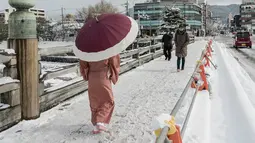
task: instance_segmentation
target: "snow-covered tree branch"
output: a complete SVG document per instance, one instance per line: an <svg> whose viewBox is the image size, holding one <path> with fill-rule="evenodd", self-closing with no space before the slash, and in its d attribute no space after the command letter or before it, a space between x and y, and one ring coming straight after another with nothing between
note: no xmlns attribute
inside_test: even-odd
<svg viewBox="0 0 255 143"><path fill-rule="evenodd" d="M100 0L102 1L93 6L89 6L88 8L83 8L79 10L78 10L76 15L78 19L81 19L86 21L87 20L94 17L99 14L106 13L113 13L118 12L118 9L115 7L109 2L107 2L103 0Z"/></svg>
<svg viewBox="0 0 255 143"><path fill-rule="evenodd" d="M181 15L180 9L178 8L173 8L165 7L165 9L163 15L163 19L164 23L161 26L161 30L165 31L168 30L172 31L176 30L179 26L180 24L184 24L185 26L185 20Z"/></svg>

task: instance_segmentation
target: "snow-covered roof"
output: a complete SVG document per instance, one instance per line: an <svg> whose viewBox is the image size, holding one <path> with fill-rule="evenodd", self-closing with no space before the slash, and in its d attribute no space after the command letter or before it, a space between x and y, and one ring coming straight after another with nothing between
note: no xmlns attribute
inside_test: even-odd
<svg viewBox="0 0 255 143"><path fill-rule="evenodd" d="M77 29L81 29L84 24L84 23L73 22L71 23L67 23L63 24L64 27L70 29L74 30ZM57 29L62 29L62 24L56 24L55 28L53 29L59 30Z"/></svg>

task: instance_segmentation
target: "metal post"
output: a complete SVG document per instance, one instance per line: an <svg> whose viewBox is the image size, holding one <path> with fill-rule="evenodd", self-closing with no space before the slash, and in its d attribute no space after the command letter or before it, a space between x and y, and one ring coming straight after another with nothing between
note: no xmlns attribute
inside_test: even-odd
<svg viewBox="0 0 255 143"><path fill-rule="evenodd" d="M207 33L207 4L205 2L205 36L208 36L206 35Z"/></svg>
<svg viewBox="0 0 255 143"><path fill-rule="evenodd" d="M150 20L150 36L152 36L152 30L151 19Z"/></svg>
<svg viewBox="0 0 255 143"><path fill-rule="evenodd" d="M64 21L64 8L62 6L61 10L62 24L62 41L66 40L65 39L65 34Z"/></svg>
<svg viewBox="0 0 255 143"><path fill-rule="evenodd" d="M9 17L9 33L8 38L11 39L7 42L12 42L12 48L16 50L17 62L18 78L20 81L20 87L21 103L22 111L21 111L23 119L34 119L40 117L39 102L39 91L38 87L39 83L38 58L38 42L36 28L36 18L34 14L28 11L35 5L35 0L9 0L9 4L13 7L16 8L16 12L11 13Z"/></svg>
<svg viewBox="0 0 255 143"><path fill-rule="evenodd" d="M138 11L138 16L139 28L139 34L140 32L139 38L140 36L142 32L141 33L141 28L140 15L140 11Z"/></svg>
<svg viewBox="0 0 255 143"><path fill-rule="evenodd" d="M126 5L126 15L129 16L129 1L127 0Z"/></svg>
<svg viewBox="0 0 255 143"><path fill-rule="evenodd" d="M186 21L186 4L184 2L184 17Z"/></svg>

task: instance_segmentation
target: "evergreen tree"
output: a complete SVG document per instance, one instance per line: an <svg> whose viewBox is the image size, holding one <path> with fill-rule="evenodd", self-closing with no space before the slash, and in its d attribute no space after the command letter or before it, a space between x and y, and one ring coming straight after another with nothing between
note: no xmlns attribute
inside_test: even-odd
<svg viewBox="0 0 255 143"><path fill-rule="evenodd" d="M161 30L166 31L174 31L180 26L178 25L183 25L188 26L184 23L186 23L184 18L181 16L181 12L179 8L171 8L165 7L165 9L163 13L163 19L164 23L161 26Z"/></svg>

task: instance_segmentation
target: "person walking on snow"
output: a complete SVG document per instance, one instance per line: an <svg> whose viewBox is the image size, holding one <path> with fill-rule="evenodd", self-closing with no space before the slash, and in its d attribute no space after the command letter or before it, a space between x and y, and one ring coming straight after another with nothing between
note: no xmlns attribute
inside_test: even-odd
<svg viewBox="0 0 255 143"><path fill-rule="evenodd" d="M109 124L111 119L114 108L114 100L112 88L112 83L115 84L117 83L119 77L120 67L120 57L121 56L117 55L108 59L96 62L88 62L81 60L80 61L80 71L82 76L85 81L88 81L88 92L90 104L92 115L91 121L95 128L94 127L93 133L96 134L101 132L102 131L106 131L106 127L105 124Z"/></svg>
<svg viewBox="0 0 255 143"><path fill-rule="evenodd" d="M95 17L91 17L81 29L78 34L75 41L75 45L73 49L74 54L80 59L80 71L82 76L85 81L88 81L88 96L90 105L91 113L91 121L94 127L92 131L93 134L98 134L107 131L107 125L109 125L114 109L115 104L114 99L112 88L112 83L116 84L119 78L120 68L120 53L124 50L135 41L136 37L138 33L139 29L138 23L132 18L118 13L105 13L99 15Z"/></svg>
<svg viewBox="0 0 255 143"><path fill-rule="evenodd" d="M166 60L170 61L171 59L171 53L173 45L172 44L173 34L172 36L171 32L167 33L166 32L163 36L162 41L164 47L164 51L165 59Z"/></svg>
<svg viewBox="0 0 255 143"><path fill-rule="evenodd" d="M186 32L185 25L181 24L183 25L180 25L178 30L177 31L175 35L174 41L176 46L177 65L177 71L180 72L180 65L182 59L182 63L181 70L184 70L185 64L185 58L187 55L187 47L190 41L188 33Z"/></svg>

